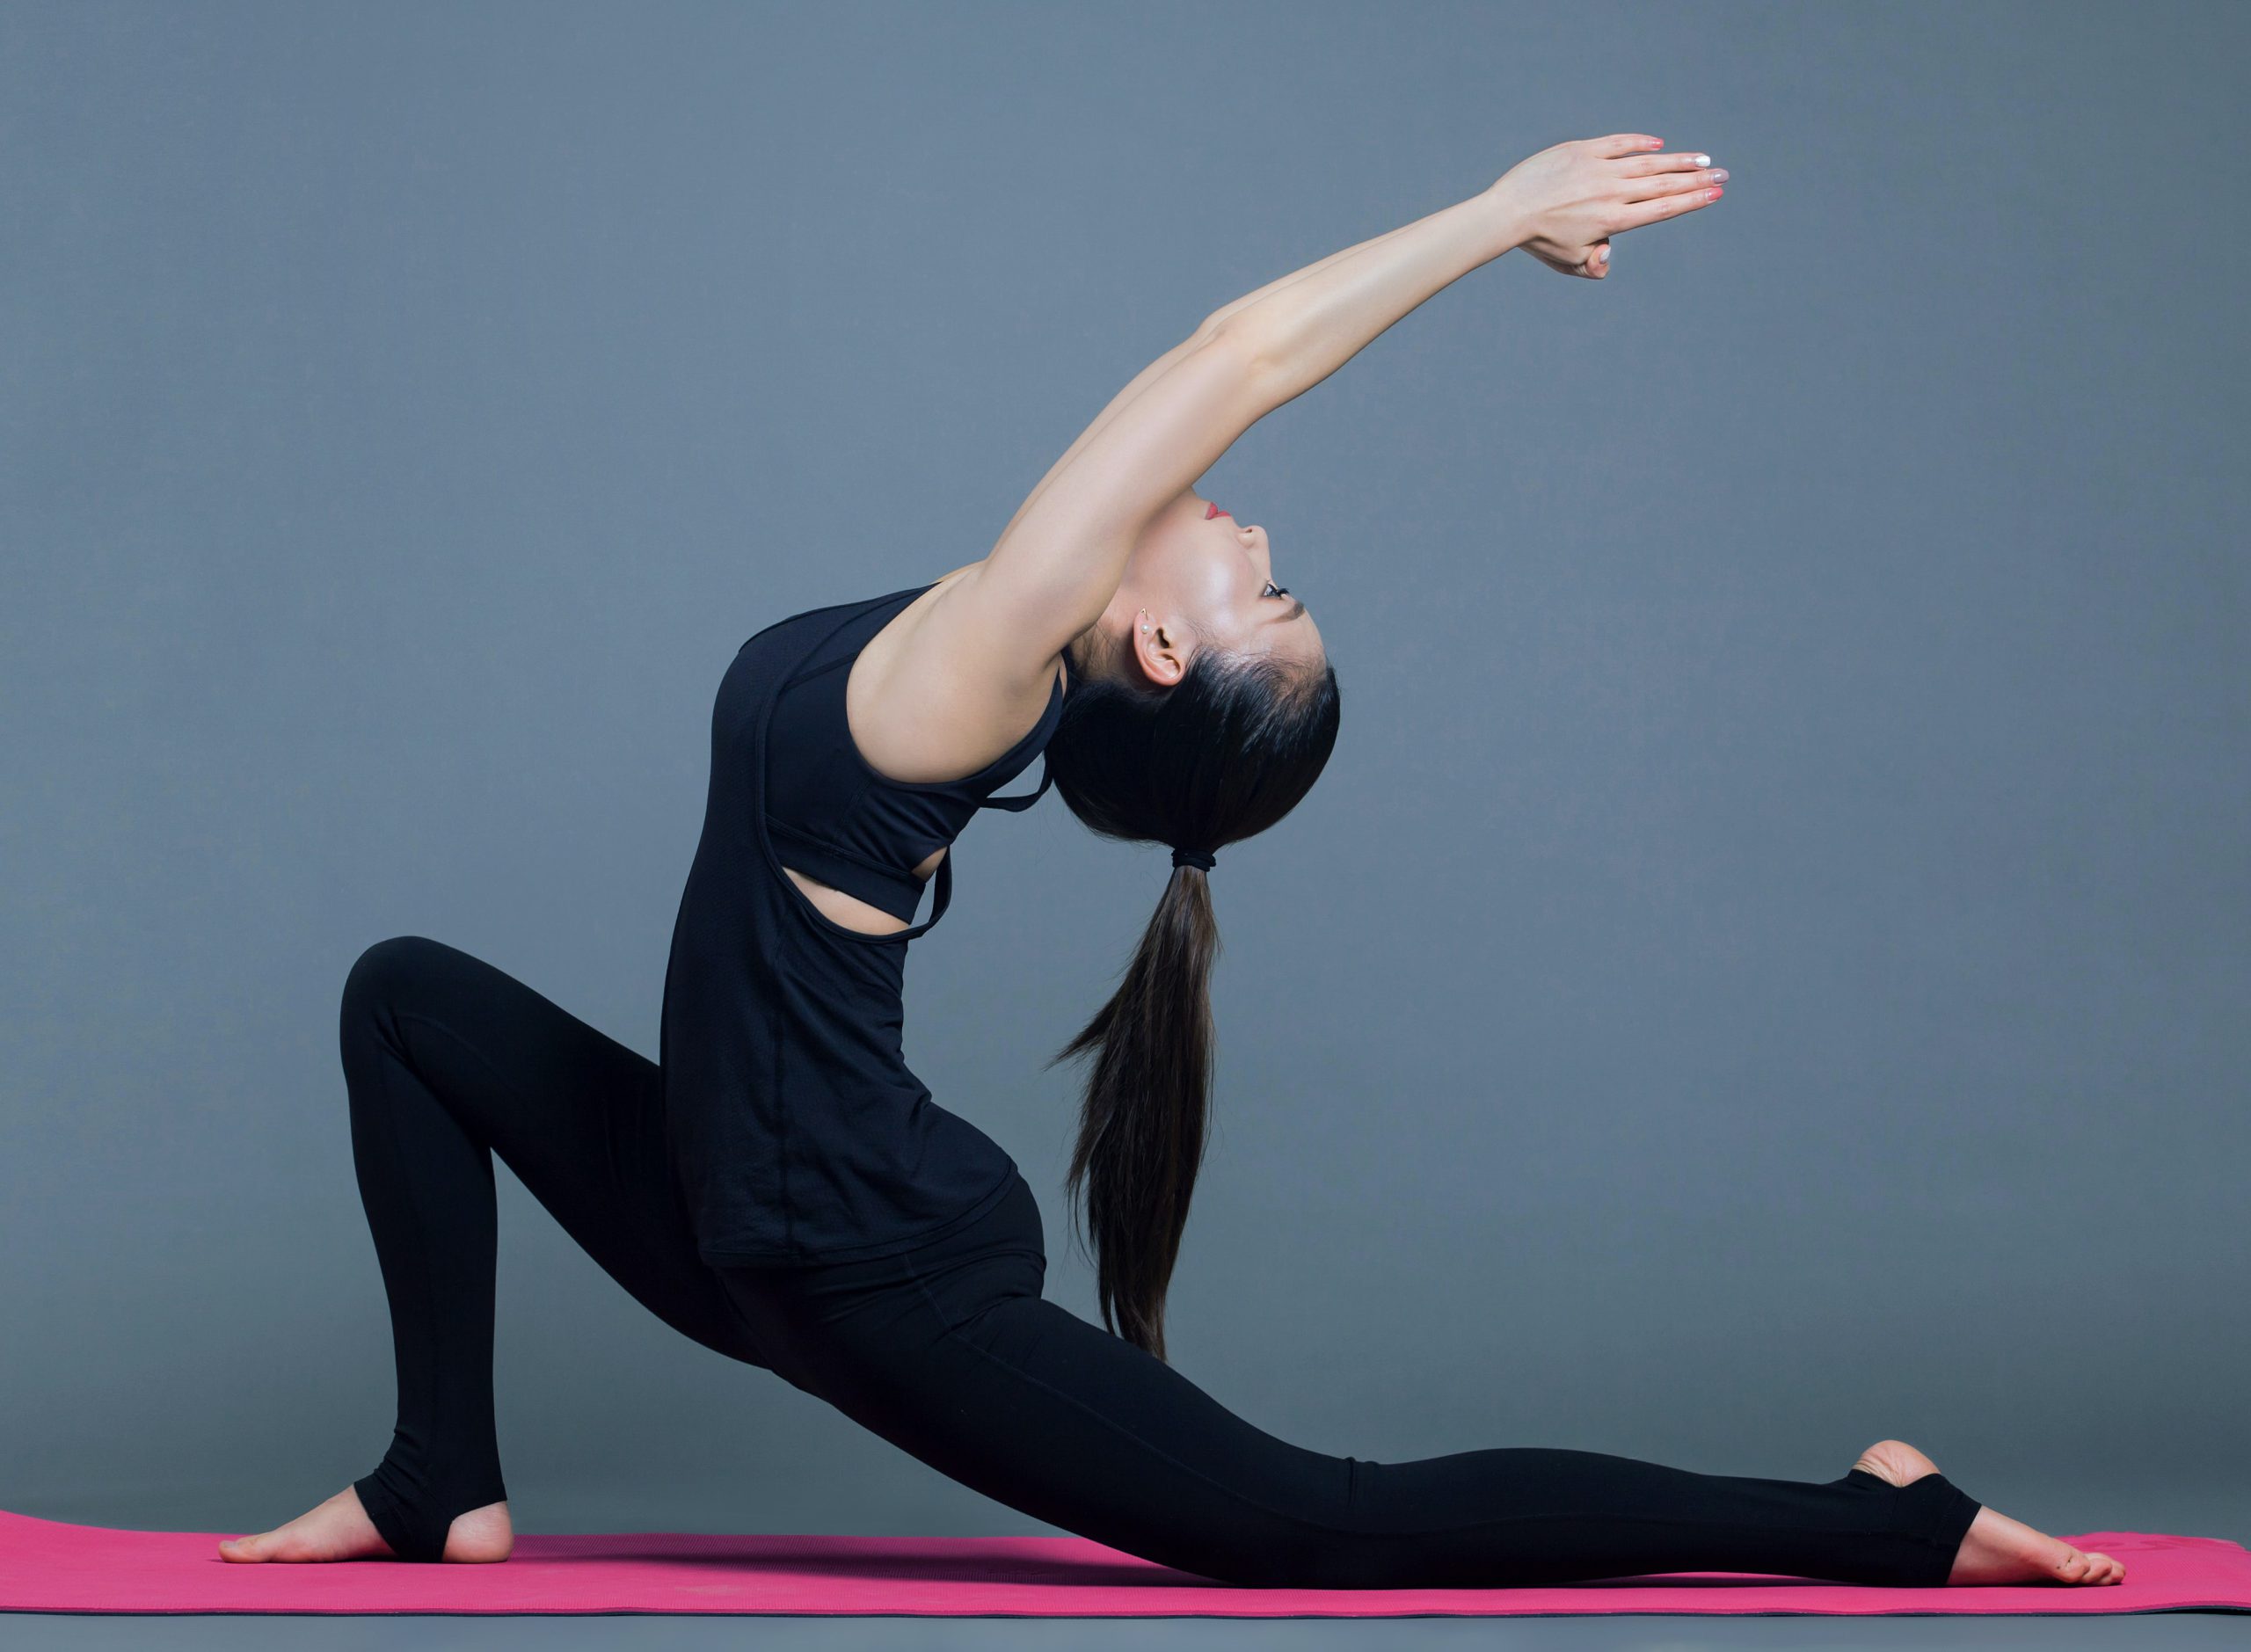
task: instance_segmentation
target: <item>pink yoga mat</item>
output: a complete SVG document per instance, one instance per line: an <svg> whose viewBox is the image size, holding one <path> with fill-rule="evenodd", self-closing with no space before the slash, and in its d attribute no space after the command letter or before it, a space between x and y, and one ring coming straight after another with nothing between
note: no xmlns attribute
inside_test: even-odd
<svg viewBox="0 0 2251 1652"><path fill-rule="evenodd" d="M2109 1613L2179 1610L2251 1610L2251 1552L2228 1539L2129 1532L2094 1532L2065 1539L2125 1561L2127 1581L2108 1587L1872 1588L1747 1574L1679 1574L1559 1587L1366 1590L1245 1589L1218 1585L1075 1537L961 1538L674 1534L521 1536L509 1561L485 1565L414 1564L390 1560L315 1564L230 1564L215 1553L218 1533L135 1531L60 1523L0 1511L0 1610L105 1613L672 1613L1054 1617L1340 1617L1662 1614L1878 1614Z"/></svg>

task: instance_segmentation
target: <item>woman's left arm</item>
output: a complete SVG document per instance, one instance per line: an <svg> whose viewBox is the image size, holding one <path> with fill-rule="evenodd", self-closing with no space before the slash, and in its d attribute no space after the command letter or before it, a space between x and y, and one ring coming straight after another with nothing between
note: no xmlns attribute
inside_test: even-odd
<svg viewBox="0 0 2251 1652"><path fill-rule="evenodd" d="M1612 237L1702 208L1720 198L1724 170L1710 167L1708 154L1661 153L1662 140L1644 135L1624 134L1557 144L1526 158L1482 193L1407 225L1393 244L1359 250L1245 305L1227 324L1248 340L1257 361L1266 401L1283 405L1333 373L1386 330L1463 275L1519 245L1560 273L1600 280L1606 275Z"/></svg>
<svg viewBox="0 0 2251 1652"><path fill-rule="evenodd" d="M1309 384L1292 383L1275 359L1300 330L1282 324L1284 316L1333 313L1334 282L1358 274L1348 306L1358 320L1388 310L1367 334L1370 338L1453 280L1508 250L1515 217L1482 195L1341 250L1217 309L1191 337L1144 370L1081 435L1024 502L987 557L965 573L929 613L902 651L978 662L1006 702L1033 704L1052 681L1054 654L1100 615L1115 591L1140 527L1219 459L1244 431ZM972 685L959 697L973 704L980 692ZM965 703L954 715L972 722ZM927 686L929 669L914 673Z"/></svg>
<svg viewBox="0 0 2251 1652"><path fill-rule="evenodd" d="M1272 295L1293 283L1405 233L1405 225L1335 252L1309 266L1290 273L1221 307L1206 318L1190 337L1150 363L1113 397L1098 415L1053 463L1014 513L1001 537L1022 518L1051 484L1124 407L1210 336L1211 331L1236 312Z"/></svg>
<svg viewBox="0 0 2251 1652"><path fill-rule="evenodd" d="M1115 593L1140 529L1261 418L1328 376L1380 333L1456 280L1521 244L1551 263L1560 255L1592 274L1594 244L1616 232L1691 210L1708 198L1691 157L1651 156L1655 139L1623 135L1559 145L1532 157L1480 194L1328 257L1220 310L1120 393L1042 480L986 557L951 582L898 648L874 689L873 717L899 731L899 743L940 761L995 753L1034 720L1051 693L1055 655L1098 619Z"/></svg>

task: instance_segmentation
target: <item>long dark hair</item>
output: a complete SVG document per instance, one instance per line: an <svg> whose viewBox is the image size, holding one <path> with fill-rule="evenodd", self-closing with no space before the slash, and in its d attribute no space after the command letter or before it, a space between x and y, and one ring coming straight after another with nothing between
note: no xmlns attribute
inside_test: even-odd
<svg viewBox="0 0 2251 1652"><path fill-rule="evenodd" d="M1075 1200L1084 1184L1087 1226L1096 1244L1101 1314L1115 1333L1163 1360L1165 1299L1205 1148L1215 1040L1208 985L1220 940L1206 870L1186 863L1171 869L1162 895L1113 996L1048 1065L1092 1053L1067 1187ZM1058 791L1073 813L1097 834L1211 854L1275 825L1308 792L1329 757L1340 726L1337 674L1325 659L1317 669L1269 655L1237 654L1198 647L1180 680L1166 688L1130 670L1078 673L1045 755Z"/></svg>

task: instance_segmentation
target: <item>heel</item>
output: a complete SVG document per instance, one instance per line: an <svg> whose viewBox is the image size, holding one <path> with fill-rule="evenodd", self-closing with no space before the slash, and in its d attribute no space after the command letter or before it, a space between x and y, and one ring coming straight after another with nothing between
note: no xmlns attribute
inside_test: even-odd
<svg viewBox="0 0 2251 1652"><path fill-rule="evenodd" d="M1968 1532L1985 1505L1959 1490L1943 1474L1933 1473L1898 1488L1898 1532L1926 1546L1930 1554L1932 1574L1923 1586L1944 1586Z"/></svg>
<svg viewBox="0 0 2251 1652"><path fill-rule="evenodd" d="M411 1501L399 1496L386 1481L386 1474L395 1467L388 1459L375 1472L353 1482L353 1488L371 1524L398 1560L420 1563L442 1562L454 1520L463 1513L506 1500L506 1492L496 1478L484 1488L454 1490L443 1495L418 1497Z"/></svg>

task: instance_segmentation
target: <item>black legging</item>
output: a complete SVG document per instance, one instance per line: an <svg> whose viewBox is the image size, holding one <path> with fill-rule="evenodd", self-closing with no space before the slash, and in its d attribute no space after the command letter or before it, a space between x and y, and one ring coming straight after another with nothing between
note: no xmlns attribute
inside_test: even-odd
<svg viewBox="0 0 2251 1652"><path fill-rule="evenodd" d="M494 1424L492 1379L497 1226L492 1152L618 1284L678 1331L812 1394L941 1473L1038 1519L1161 1564L1237 1585L1336 1587L1495 1586L1703 1569L1788 1574L1876 1584L1941 1584L1979 1505L1937 1474L1901 1488L1857 1470L1826 1483L1704 1474L1598 1452L1548 1448L1489 1448L1395 1464L1325 1454L1291 1445L1237 1417L1162 1361L1042 1298L1045 1248L1037 1201L1022 1178L990 1213L929 1247L872 1261L798 1269L716 1268L702 1262L667 1165L659 1068L497 969L436 941L403 936L372 946L350 972L340 1023L355 1164L393 1318L400 1413L390 1452L356 1488L378 1532L404 1559L439 1559L454 1516L506 1497Z"/></svg>

